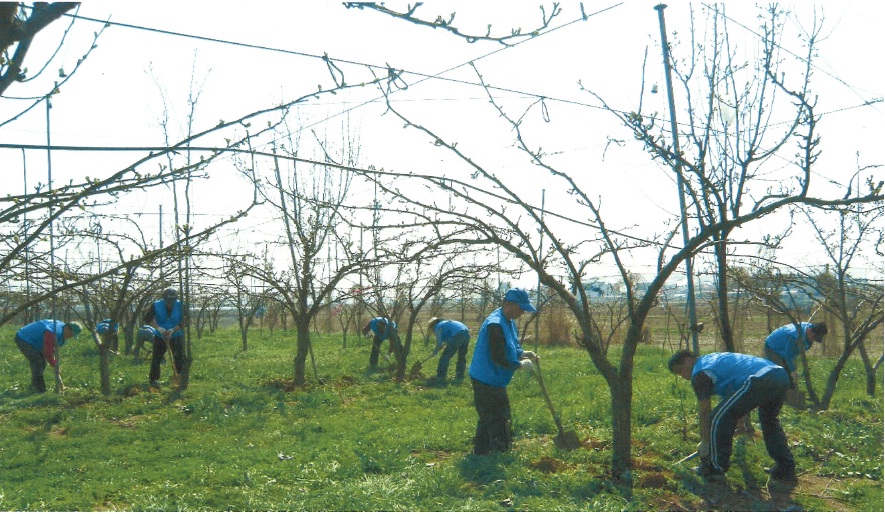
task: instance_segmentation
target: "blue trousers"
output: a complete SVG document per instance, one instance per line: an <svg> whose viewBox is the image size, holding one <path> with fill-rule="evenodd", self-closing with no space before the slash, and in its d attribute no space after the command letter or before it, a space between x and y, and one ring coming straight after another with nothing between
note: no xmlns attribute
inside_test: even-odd
<svg viewBox="0 0 885 514"><path fill-rule="evenodd" d="M466 367L466 356L469 344L469 331L461 331L451 338L446 344L446 346L440 356L437 368L437 378L442 379L446 378L451 358L457 353L457 358L455 368L456 379L460 380L464 378Z"/></svg>
<svg viewBox="0 0 885 514"><path fill-rule="evenodd" d="M728 468L732 451L734 430L738 420L752 411L758 408L764 443L768 454L783 469L793 469L795 465L792 453L788 446L786 437L778 417L784 402L786 392L790 385L789 376L783 368L774 368L760 376L749 377L733 395L722 400L712 412L710 462L714 469L724 473Z"/></svg>

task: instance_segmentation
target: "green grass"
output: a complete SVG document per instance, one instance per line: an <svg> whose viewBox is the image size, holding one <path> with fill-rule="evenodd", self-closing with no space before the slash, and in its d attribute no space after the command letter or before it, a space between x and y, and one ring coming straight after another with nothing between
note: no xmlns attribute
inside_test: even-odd
<svg viewBox="0 0 885 514"><path fill-rule="evenodd" d="M533 375L518 372L509 389L514 413L515 450L507 454L483 458L469 454L476 419L469 382L437 389L424 387L422 381L397 384L386 374L367 375L368 343L354 341L344 350L339 336L320 336L314 341L320 384L308 363L309 386L292 390L294 334L252 332L248 352L242 352L235 331L223 331L196 341L190 387L180 395L167 386L170 366L164 365L163 387L157 392L146 391L148 364L134 365L130 356L112 356L112 396L99 394L97 354L84 337L62 348L62 368L67 388L63 395L30 393L27 363L12 342L13 327L0 329L0 510L53 511L376 511L515 511L720 510L727 507L691 473L691 465L673 465L696 445L695 402L687 383L665 372L668 353L655 346L641 347L636 359L634 418L634 468L632 484L608 478L611 449L609 393L585 354L574 348L542 348L545 382L568 430L575 430L587 447L571 452L558 451L551 440L557 431ZM852 361L828 413L797 412L785 407L782 419L804 479L821 481L779 500L767 492L765 467L771 464L760 441L736 440L733 467L728 476L728 491L743 501L738 510L775 510L792 506L806 510L882 511L883 405L881 389L873 399L865 396L861 363ZM419 343L413 356L430 353ZM829 363L819 361L815 368L823 374ZM425 373L434 368L435 359L424 364Z"/></svg>

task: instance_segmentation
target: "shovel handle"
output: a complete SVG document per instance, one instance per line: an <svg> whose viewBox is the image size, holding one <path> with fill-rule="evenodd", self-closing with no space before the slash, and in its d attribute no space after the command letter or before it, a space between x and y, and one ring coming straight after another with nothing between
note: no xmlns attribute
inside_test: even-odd
<svg viewBox="0 0 885 514"><path fill-rule="evenodd" d="M538 379L541 391L550 410L554 419L556 425L559 433L563 433L563 429L560 418L555 409L553 405L543 381L541 372L540 363L539 361L534 363L537 371L536 375Z"/></svg>

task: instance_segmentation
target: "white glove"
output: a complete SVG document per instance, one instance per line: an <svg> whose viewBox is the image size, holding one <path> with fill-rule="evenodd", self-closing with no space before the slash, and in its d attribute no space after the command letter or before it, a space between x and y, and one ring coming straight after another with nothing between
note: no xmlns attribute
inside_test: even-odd
<svg viewBox="0 0 885 514"><path fill-rule="evenodd" d="M532 360L525 358L520 361L520 369L525 369L523 370L531 371L533 370L535 366Z"/></svg>
<svg viewBox="0 0 885 514"><path fill-rule="evenodd" d="M537 361L539 356L535 353L531 351L523 351L522 356L523 359L529 359L533 361Z"/></svg>

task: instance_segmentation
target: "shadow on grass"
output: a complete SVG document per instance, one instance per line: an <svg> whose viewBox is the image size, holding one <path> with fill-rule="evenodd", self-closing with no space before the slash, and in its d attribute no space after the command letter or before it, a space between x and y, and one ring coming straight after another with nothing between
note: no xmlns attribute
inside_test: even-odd
<svg viewBox="0 0 885 514"><path fill-rule="evenodd" d="M490 484L496 481L507 479L506 468L514 462L514 456L508 453L501 453L493 452L492 454L484 455L468 454L461 460L458 466L460 474L464 480L480 484Z"/></svg>

